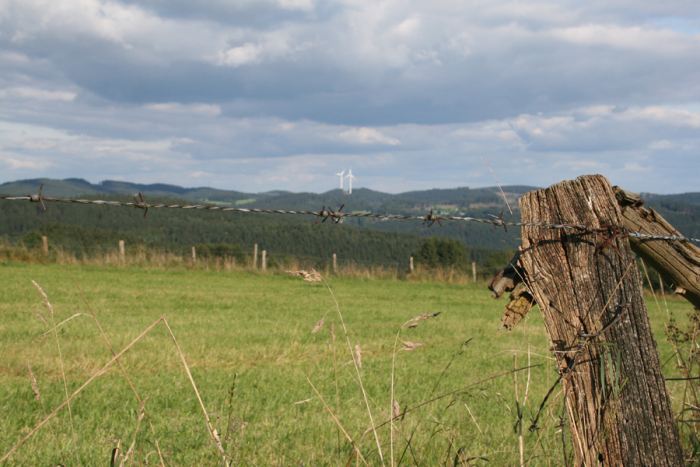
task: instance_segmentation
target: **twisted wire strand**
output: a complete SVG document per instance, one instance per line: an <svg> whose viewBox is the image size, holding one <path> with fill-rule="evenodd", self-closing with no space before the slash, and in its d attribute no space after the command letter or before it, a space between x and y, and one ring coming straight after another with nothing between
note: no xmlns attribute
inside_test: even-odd
<svg viewBox="0 0 700 467"><path fill-rule="evenodd" d="M439 215L433 214L432 210L424 216L418 215L386 214L370 212L345 212L341 209L335 210L324 207L320 211L257 208L246 208L208 204L152 203L146 203L141 195L136 201L127 201L73 198L61 198L44 196L40 193L35 195L15 196L0 195L0 200L9 201L27 201L35 203L56 203L124 207L138 208L146 212L151 209L173 209L229 212L249 214L272 214L314 216L320 218L324 221L331 219L336 223L341 223L344 218L366 218L384 221L419 221L431 226L435 223L439 224L443 221L453 222L479 223L507 229L509 227L535 227L554 230L572 230L582 233L601 233L608 232L609 228L592 227L579 224L547 223L529 223L503 220L502 215L497 216L491 214L487 217L482 217ZM615 227L618 231L629 237L647 241L691 242L700 243L700 238L671 235L658 235L641 232L631 231L621 227Z"/></svg>

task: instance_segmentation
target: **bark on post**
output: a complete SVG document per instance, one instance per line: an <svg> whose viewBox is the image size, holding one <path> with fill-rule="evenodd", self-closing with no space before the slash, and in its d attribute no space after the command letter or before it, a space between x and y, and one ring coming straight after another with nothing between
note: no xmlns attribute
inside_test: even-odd
<svg viewBox="0 0 700 467"><path fill-rule="evenodd" d="M48 256L49 252L49 248L48 237L45 235L41 237L42 239L42 252L44 256Z"/></svg>
<svg viewBox="0 0 700 467"><path fill-rule="evenodd" d="M612 226L621 226L623 221L612 187L603 176L594 175L563 182L546 189L529 192L520 199L523 223L567 223L584 225L602 229L597 233L552 229L527 225L522 228L521 262L526 283L540 307L559 367L578 465L646 465L675 466L683 464L682 452L649 323L638 270L626 236L618 235Z"/></svg>
<svg viewBox="0 0 700 467"><path fill-rule="evenodd" d="M630 242L633 251L641 257L661 275L665 283L674 285L678 293L692 303L696 308L700 308L700 248L689 242L672 242L631 238ZM681 236L681 234L659 214L652 209L644 207L640 196L634 193L628 192L618 187L614 187L618 202L622 210L624 227L631 231L637 231L654 235L671 236Z"/></svg>

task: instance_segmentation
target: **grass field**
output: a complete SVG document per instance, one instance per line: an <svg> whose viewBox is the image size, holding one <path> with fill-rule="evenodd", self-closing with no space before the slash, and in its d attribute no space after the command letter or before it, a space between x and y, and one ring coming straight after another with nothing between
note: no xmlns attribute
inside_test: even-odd
<svg viewBox="0 0 700 467"><path fill-rule="evenodd" d="M540 315L535 311L511 333L499 329L503 301L493 301L484 286L372 279L330 278L327 284L311 284L290 276L231 272L0 263L0 457L10 450L16 442L113 357L90 314L94 313L117 352L160 316L167 317L227 454L235 465L339 465L363 463L339 428L341 424L369 465L381 464L379 444L384 461L415 465L457 464L470 458L471 464L515 465L520 461L518 405L523 406L523 457L531 465L562 465L562 438L571 452L566 425L562 433L560 416L564 415L560 390L556 388L540 417L537 430L528 430L544 396L557 377ZM159 448L166 465L216 465L222 458L209 434L201 409L168 330L160 323L112 368L88 386L63 410L16 451L7 463L11 465L106 465L117 444L125 452L134 444L128 462L159 465ZM375 426L389 419L391 412L392 362L395 355L395 399L406 415L395 423L392 437L389 424L377 428L375 437L362 390L363 386ZM663 332L666 312L650 301L649 310L663 362L672 354ZM50 333L52 319L31 280L43 286L55 310L54 323L80 314ZM668 299L669 310L682 320L692 308L684 300ZM401 328L401 324L425 312L442 312L413 329ZM361 352L361 388L351 353L358 345ZM538 367L478 383L486 378L529 364ZM140 424L140 406L124 374L146 401ZM419 404L460 388L466 389L413 409ZM403 350L403 342L423 344L413 350ZM677 374L673 363L666 364L664 374ZM347 342L334 296L348 330ZM311 329L323 318L323 327L314 334ZM327 408L308 382L318 388Z"/></svg>

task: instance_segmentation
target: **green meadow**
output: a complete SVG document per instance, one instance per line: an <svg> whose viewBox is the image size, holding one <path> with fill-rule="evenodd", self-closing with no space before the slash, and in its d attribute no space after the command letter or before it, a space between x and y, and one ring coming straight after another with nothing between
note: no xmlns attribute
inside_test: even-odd
<svg viewBox="0 0 700 467"><path fill-rule="evenodd" d="M558 377L542 321L536 309L510 333L499 328L504 301L493 300L484 284L457 285L430 281L328 277L325 283L310 283L289 275L243 271L222 272L188 269L29 264L0 262L0 457L16 447L6 465L108 465L114 448L119 447L118 463L144 465L221 465L223 457L211 434L193 386L194 381L225 455L235 465L441 465L517 465L522 459L529 465L559 465L572 453L560 386L555 388L540 411L543 399ZM671 296L658 305L649 297L649 311L666 376L678 375L664 331L668 312L684 323L692 306ZM162 320L101 375L97 377L23 443L15 447L63 401L161 316L165 318L177 340L172 338ZM440 313L412 328L402 325L418 315ZM676 406L685 383L668 382ZM32 280L44 289L53 308L52 316ZM401 415L391 425L392 412ZM189 380L182 355L193 378Z"/></svg>

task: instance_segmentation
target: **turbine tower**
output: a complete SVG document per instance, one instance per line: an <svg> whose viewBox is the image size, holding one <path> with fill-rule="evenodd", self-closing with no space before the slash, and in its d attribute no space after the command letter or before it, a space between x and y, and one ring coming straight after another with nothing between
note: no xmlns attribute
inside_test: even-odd
<svg viewBox="0 0 700 467"><path fill-rule="evenodd" d="M343 170L335 175L339 177L339 187L341 191L341 193L344 189L344 178L345 170Z"/></svg>
<svg viewBox="0 0 700 467"><path fill-rule="evenodd" d="M348 194L352 194L352 186L353 180L355 177L352 173L352 169L349 169L348 173L346 177L348 181Z"/></svg>

